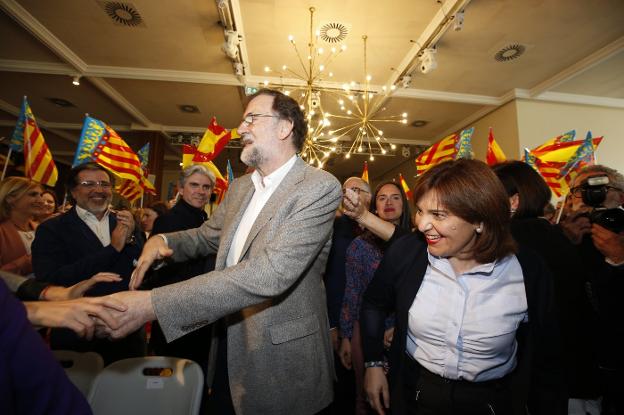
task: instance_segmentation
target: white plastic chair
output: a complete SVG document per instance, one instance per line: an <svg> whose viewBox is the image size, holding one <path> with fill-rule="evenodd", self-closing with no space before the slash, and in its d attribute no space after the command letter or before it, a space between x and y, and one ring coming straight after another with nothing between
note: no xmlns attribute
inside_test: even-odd
<svg viewBox="0 0 624 415"><path fill-rule="evenodd" d="M55 357L64 369L67 375L72 382L82 393L86 397L87 397L92 384L96 377L104 367L104 362L101 356L94 352L79 353L79 352L64 350L54 350L53 353Z"/></svg>
<svg viewBox="0 0 624 415"><path fill-rule="evenodd" d="M161 414L170 414L174 415L183 414L195 415L199 413L201 402L204 378L203 373L199 365L191 360L170 357L156 356L124 359L113 363L102 370L95 380L89 393L88 400L95 415L124 414L148 414L152 415Z"/></svg>

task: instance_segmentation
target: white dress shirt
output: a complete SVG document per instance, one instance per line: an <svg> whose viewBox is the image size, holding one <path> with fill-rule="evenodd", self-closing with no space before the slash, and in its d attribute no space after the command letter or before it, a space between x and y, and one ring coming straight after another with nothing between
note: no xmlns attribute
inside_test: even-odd
<svg viewBox="0 0 624 415"><path fill-rule="evenodd" d="M292 158L272 173L263 177L257 170L252 173L251 179L255 187L255 191L236 230L231 246L226 259L226 267L229 267L239 262L241 253L250 231L258 216L264 206L295 163L297 157L295 154Z"/></svg>
<svg viewBox="0 0 624 415"><path fill-rule="evenodd" d="M429 263L422 284L409 311L408 324L407 353L429 371L445 378L473 381L484 381L503 377L515 368L517 345L515 337L518 326L528 319L527 301L521 266L514 254L497 261L479 265L465 273L456 276L448 259L429 255Z"/></svg>
<svg viewBox="0 0 624 415"><path fill-rule="evenodd" d="M77 214L82 221L90 228L100 241L104 247L108 246L111 242L109 222L109 210L107 210L101 220L98 220L96 216L90 212L76 205L76 210Z"/></svg>

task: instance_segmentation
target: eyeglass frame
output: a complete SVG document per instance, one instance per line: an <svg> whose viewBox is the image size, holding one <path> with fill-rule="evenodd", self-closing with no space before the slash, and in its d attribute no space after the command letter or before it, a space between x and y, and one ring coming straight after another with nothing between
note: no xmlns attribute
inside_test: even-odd
<svg viewBox="0 0 624 415"><path fill-rule="evenodd" d="M98 186L102 188L103 189L108 189L112 188L112 183L108 181L92 181L88 180L86 181L82 181L77 183L77 185L81 186L87 189L94 189L98 187Z"/></svg>
<svg viewBox="0 0 624 415"><path fill-rule="evenodd" d="M241 124L244 124L245 126L249 126L253 125L254 121L255 121L254 118L259 118L263 117L268 118L281 118L281 116L272 114L248 113L241 121Z"/></svg>

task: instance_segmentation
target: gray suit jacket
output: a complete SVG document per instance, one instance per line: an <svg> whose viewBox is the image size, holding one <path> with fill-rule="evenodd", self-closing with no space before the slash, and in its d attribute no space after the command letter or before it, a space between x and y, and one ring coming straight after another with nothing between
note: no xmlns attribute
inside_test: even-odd
<svg viewBox="0 0 624 415"><path fill-rule="evenodd" d="M254 187L249 175L234 181L221 204L209 221L199 228L167 235L169 245L174 251L174 261L180 261L218 251L215 271L175 284L153 290L152 299L155 311L166 338L170 341L225 316L228 327L228 371L234 408L238 414L296 414L317 413L332 401L333 359L322 278L330 246L333 219L341 198L341 186L334 176L298 160L267 202L254 223L244 246L239 263L228 268L224 265L236 230L254 192Z"/></svg>

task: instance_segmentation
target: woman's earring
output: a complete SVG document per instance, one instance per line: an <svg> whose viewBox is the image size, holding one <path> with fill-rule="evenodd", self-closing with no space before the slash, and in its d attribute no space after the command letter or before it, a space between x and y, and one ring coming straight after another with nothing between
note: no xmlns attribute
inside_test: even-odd
<svg viewBox="0 0 624 415"><path fill-rule="evenodd" d="M477 227L475 230L477 234L481 234L482 233L482 229L481 227Z"/></svg>

